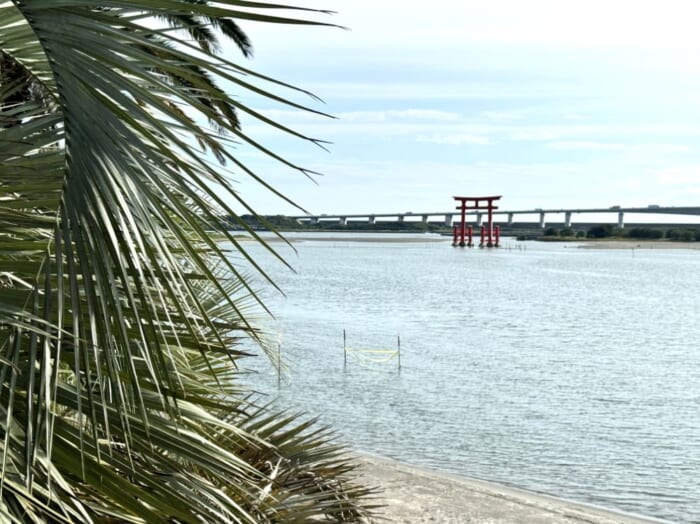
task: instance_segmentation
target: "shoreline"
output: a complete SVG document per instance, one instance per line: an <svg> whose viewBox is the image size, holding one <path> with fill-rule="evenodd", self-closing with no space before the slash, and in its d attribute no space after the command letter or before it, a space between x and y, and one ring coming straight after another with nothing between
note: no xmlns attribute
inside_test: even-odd
<svg viewBox="0 0 700 524"><path fill-rule="evenodd" d="M331 237L286 237L286 239L293 243L298 242L312 241L329 242L360 243L424 243L447 242L446 237L434 237L428 236L424 238L415 236L407 236L403 238L398 237L374 237L370 236L346 237L335 236Z"/></svg>
<svg viewBox="0 0 700 524"><path fill-rule="evenodd" d="M579 248L586 249L664 249L666 250L674 249L700 250L700 242L684 242L665 240L623 240L614 239L611 240L575 241L580 243Z"/></svg>
<svg viewBox="0 0 700 524"><path fill-rule="evenodd" d="M426 243L451 242L451 237L435 235L429 235L409 233L365 233L361 236L342 236L342 233L336 233L332 236L315 236L311 233L303 233L300 235L290 235L282 232L282 238L275 236L267 237L263 237L266 242L281 242L298 243L310 241L319 242L365 243ZM254 241L252 237L246 236L241 236L236 239L239 241Z"/></svg>
<svg viewBox="0 0 700 524"><path fill-rule="evenodd" d="M366 233L361 236L345 236L341 233L330 236L326 236L303 233L298 236L294 235L284 236L283 232L283 238L276 237L266 237L265 242L279 242L300 243L311 241L317 242L368 243L452 243L452 238L448 236L430 235L407 233ZM564 247L574 247L582 249L594 249L611 250L636 249L649 250L653 249L674 250L682 249L689 250L700 250L700 241L690 242L666 240L601 239L578 239L542 240L532 239L517 242L541 242L553 244L569 244ZM253 241L252 237L240 236L237 241ZM515 240L515 237L502 237L501 241L510 240Z"/></svg>
<svg viewBox="0 0 700 524"><path fill-rule="evenodd" d="M353 452L353 461L359 465L358 472L362 481L381 490L374 500L385 506L377 510L377 519L370 521L410 524L460 524L464 523L483 524L533 523L539 524L645 524L667 522L662 520L636 515L507 486L493 482L445 473L377 456Z"/></svg>

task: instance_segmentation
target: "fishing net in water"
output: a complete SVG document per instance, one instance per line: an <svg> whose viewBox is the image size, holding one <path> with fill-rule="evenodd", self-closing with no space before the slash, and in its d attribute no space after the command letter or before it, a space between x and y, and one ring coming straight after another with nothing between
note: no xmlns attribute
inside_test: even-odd
<svg viewBox="0 0 700 524"><path fill-rule="evenodd" d="M398 358L400 352L396 349L389 350L387 349L365 349L347 348L346 346L345 350L348 356L358 363L362 365L384 364Z"/></svg>
<svg viewBox="0 0 700 524"><path fill-rule="evenodd" d="M343 334L343 348L345 356L345 363L347 364L349 360L363 367L374 367L384 365L396 360L399 370L401 367L401 354L400 339L397 335L397 347L394 349L370 348L363 348L349 347L347 344L347 337L344 329Z"/></svg>

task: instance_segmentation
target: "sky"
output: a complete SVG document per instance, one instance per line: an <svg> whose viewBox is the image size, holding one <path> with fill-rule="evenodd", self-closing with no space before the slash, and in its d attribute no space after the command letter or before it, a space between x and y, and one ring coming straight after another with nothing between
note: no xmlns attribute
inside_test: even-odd
<svg viewBox="0 0 700 524"><path fill-rule="evenodd" d="M294 4L337 11L314 19L348 28L287 26L240 22L254 44L255 57L243 64L256 71L312 92L324 101L262 83L276 94L334 117L319 116L235 89L233 95L259 112L306 135L330 142L325 150L248 117L241 118L245 131L261 144L304 167L323 174L310 179L245 145L236 146L237 157L266 181L310 213L321 214L441 211L454 208L453 196L503 195L502 209L568 208L700 204L700 32L696 28L700 7L696 0L632 1L489 0L412 2L395 0L307 0ZM300 214L297 210L239 172L235 177L239 194L261 214ZM226 48L227 57L239 59L234 49Z"/></svg>

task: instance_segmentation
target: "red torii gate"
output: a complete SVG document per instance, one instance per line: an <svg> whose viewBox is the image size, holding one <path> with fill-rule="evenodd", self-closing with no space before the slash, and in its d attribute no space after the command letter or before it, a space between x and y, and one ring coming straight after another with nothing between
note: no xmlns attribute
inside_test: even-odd
<svg viewBox="0 0 700 524"><path fill-rule="evenodd" d="M500 231L499 226L493 227L493 213L498 207L494 206L493 202L500 199L502 196L476 197L462 197L454 196L453 199L461 203L456 209L461 210L461 222L459 227L455 225L453 231L454 236L453 241L453 246L465 246L472 247L472 226L466 227L466 216L467 210L487 211L488 215L488 222L487 226L481 225L480 246L484 246L485 236L489 237L486 243L487 247L499 247ZM468 243L464 240L468 232Z"/></svg>

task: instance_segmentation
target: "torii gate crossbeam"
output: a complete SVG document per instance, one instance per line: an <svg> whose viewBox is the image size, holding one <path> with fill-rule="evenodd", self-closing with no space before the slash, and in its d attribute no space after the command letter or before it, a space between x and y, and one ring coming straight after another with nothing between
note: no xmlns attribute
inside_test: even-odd
<svg viewBox="0 0 700 524"><path fill-rule="evenodd" d="M461 212L461 222L458 230L455 225L453 245L463 247L467 245L466 240L466 218L467 210L487 211L488 215L488 222L486 227L481 226L481 234L480 245L484 246L485 236L487 236L486 247L498 247L499 243L499 232L497 227L494 236L493 219L493 211L499 209L494 205L494 201L500 200L501 196L474 197L465 197L453 196L454 200L461 203L456 209ZM468 247L472 247L471 228L470 226Z"/></svg>

